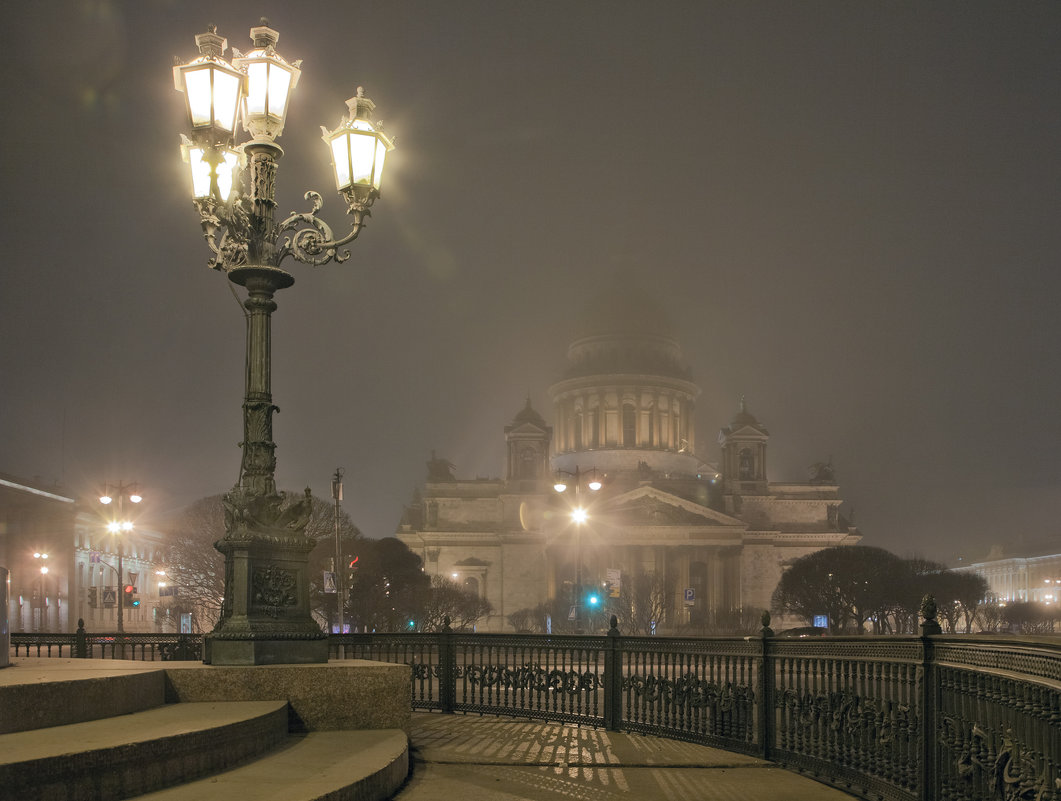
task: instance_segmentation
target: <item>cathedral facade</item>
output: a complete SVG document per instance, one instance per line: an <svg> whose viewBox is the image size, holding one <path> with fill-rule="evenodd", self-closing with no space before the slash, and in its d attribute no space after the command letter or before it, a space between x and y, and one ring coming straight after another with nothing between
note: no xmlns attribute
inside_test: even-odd
<svg viewBox="0 0 1061 801"><path fill-rule="evenodd" d="M765 608L787 563L822 548L857 543L861 535L842 516L839 490L829 465L818 465L810 482L772 483L767 470L769 433L742 401L734 419L718 433L718 462L700 458L693 413L698 392L674 338L642 333L593 335L570 344L564 376L550 388L553 426L527 402L504 430L506 460L504 478L465 480L455 476L453 464L432 455L426 480L404 512L397 536L422 558L425 572L449 579L489 600L495 612L477 626L481 632L541 628L541 615L549 609L555 630L595 630L601 622L592 612L623 607L626 633L732 632L752 627Z"/></svg>

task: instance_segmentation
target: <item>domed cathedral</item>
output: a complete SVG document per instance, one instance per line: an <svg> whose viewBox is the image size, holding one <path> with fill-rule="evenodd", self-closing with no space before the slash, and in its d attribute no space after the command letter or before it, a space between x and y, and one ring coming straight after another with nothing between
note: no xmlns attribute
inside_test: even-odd
<svg viewBox="0 0 1061 801"><path fill-rule="evenodd" d="M698 392L677 340L641 306L641 317L620 311L624 327L581 336L568 347L566 370L550 388L553 428L528 400L504 430L507 458L504 479L458 480L450 463L431 457L427 479L404 512L397 536L422 557L426 572L451 579L489 600L495 613L478 625L480 631L547 630L596 630L609 610L618 613L625 633L721 633L749 630L757 624L787 563L822 548L856 543L861 537L839 511L842 503L830 464L816 464L810 482L771 483L767 471L768 432L741 400L735 418L719 432L720 458L717 463L698 455L694 413Z"/></svg>

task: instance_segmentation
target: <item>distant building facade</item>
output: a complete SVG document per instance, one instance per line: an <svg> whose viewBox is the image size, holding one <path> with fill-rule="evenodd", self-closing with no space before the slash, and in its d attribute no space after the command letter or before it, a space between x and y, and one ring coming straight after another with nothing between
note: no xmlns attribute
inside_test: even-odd
<svg viewBox="0 0 1061 801"><path fill-rule="evenodd" d="M581 553L581 584L615 596L653 582L658 599L652 627L662 631L707 631L737 628L769 608L772 594L786 565L821 548L858 543L861 534L842 516L840 492L829 464L818 465L811 482L779 483L769 481L767 466L769 433L742 401L737 415L719 434L720 458L716 465L697 456L693 408L700 389L692 381L677 340L662 335L620 333L584 337L569 346L566 373L549 391L553 406L553 427L528 403L503 430L506 458L504 479L457 479L453 465L432 455L427 479L404 512L397 536L423 559L426 572L451 579L491 601L495 614L478 628L488 631L513 630L512 614L574 596ZM580 525L571 520L573 507L584 507L589 518ZM558 471L570 485L561 495L552 488ZM588 489L591 474L603 482L599 492ZM631 603L646 603L644 592Z"/></svg>
<svg viewBox="0 0 1061 801"><path fill-rule="evenodd" d="M78 619L83 619L89 632L111 632L116 630L118 598L124 585L134 586L137 605L123 607L123 626L126 632L153 632L172 629L176 624L167 618L168 598L159 596L164 583L164 540L160 533L139 527L122 535L123 577L117 577L117 537L107 531L106 510L94 499L82 503L61 488L0 473L0 565L9 569L8 618L11 632L68 632L76 630Z"/></svg>
<svg viewBox="0 0 1061 801"><path fill-rule="evenodd" d="M1000 602L1032 602L1052 606L1061 605L1061 553L1044 554L1035 556L1019 556L1003 557L999 548L984 560L952 568L956 572L971 572L981 576L987 581L989 593Z"/></svg>

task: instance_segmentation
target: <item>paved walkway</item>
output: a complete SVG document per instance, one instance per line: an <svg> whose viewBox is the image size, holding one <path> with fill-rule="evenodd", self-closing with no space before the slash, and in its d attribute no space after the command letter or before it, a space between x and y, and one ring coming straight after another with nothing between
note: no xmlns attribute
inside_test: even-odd
<svg viewBox="0 0 1061 801"><path fill-rule="evenodd" d="M413 766L411 777L393 801L571 801L843 801L854 797L759 759L712 748L660 738L521 719L414 713L410 735Z"/></svg>

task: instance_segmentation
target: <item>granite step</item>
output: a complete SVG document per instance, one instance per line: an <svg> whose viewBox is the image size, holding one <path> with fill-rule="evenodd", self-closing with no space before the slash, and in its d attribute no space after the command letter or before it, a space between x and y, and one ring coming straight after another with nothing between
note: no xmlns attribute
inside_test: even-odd
<svg viewBox="0 0 1061 801"><path fill-rule="evenodd" d="M22 659L20 667L0 671L0 735L15 732L82 722L138 712L165 704L165 671L156 667L146 669L142 663L127 663L111 660L115 664L91 669L82 667L89 660L52 660L61 664L56 667L40 665L41 660Z"/></svg>
<svg viewBox="0 0 1061 801"><path fill-rule="evenodd" d="M283 745L253 761L227 771L188 783L136 797L134 801L230 801L237 797L265 801L382 801L392 796L404 782L409 772L408 737L401 729L374 730L313 732L290 736Z"/></svg>
<svg viewBox="0 0 1061 801"><path fill-rule="evenodd" d="M0 788L5 799L60 801L115 801L169 786L223 770L268 751L286 739L288 728L288 705L286 701L229 701L172 704L124 715L0 735Z"/></svg>

